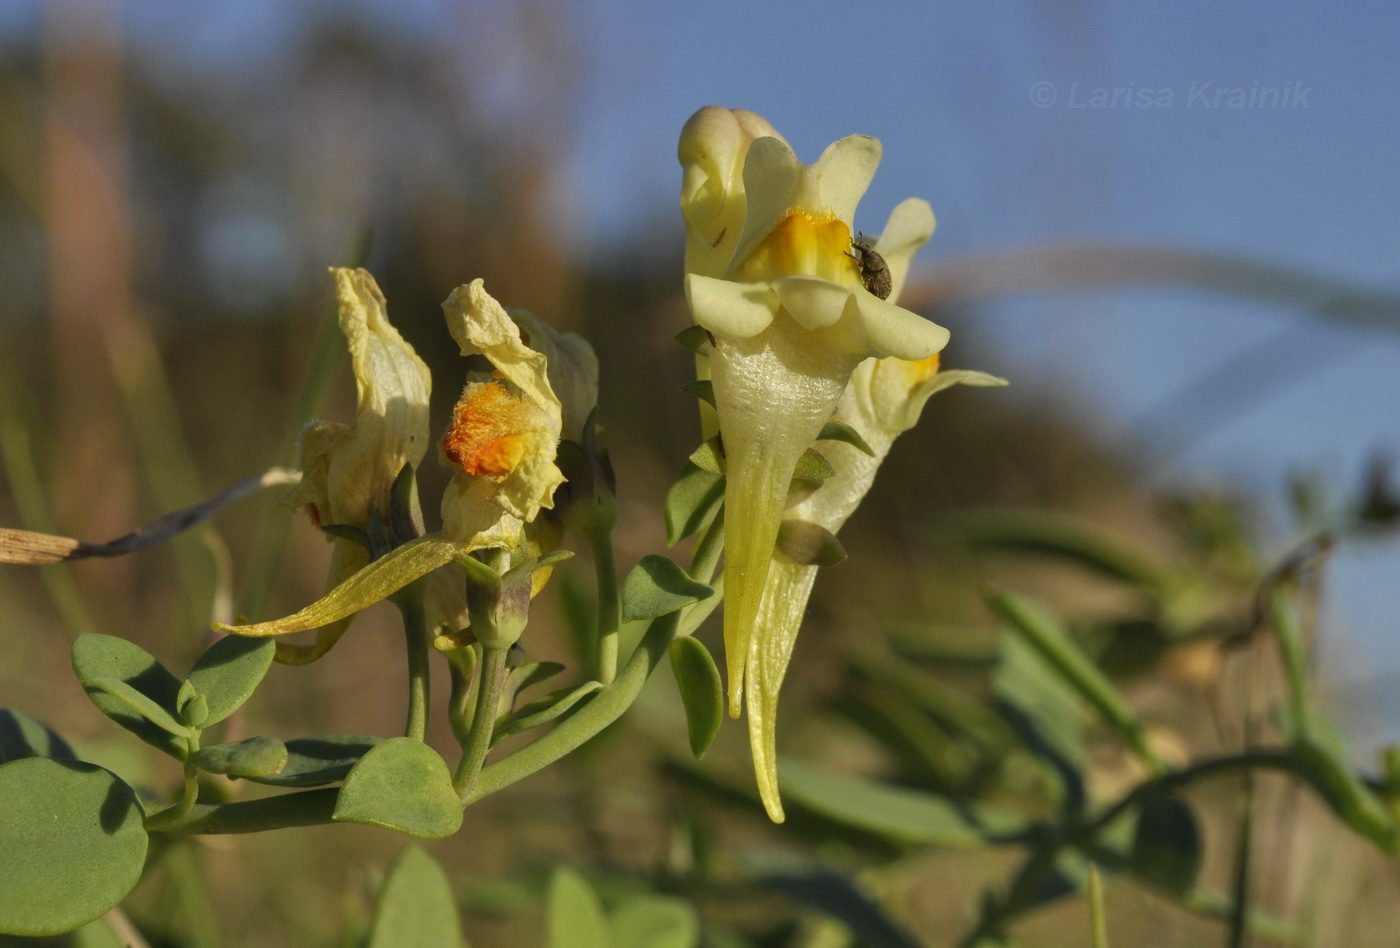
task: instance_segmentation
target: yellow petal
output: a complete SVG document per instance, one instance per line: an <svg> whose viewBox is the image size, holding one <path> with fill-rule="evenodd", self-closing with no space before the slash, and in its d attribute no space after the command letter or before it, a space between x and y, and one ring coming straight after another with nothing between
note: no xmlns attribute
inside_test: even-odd
<svg viewBox="0 0 1400 948"><path fill-rule="evenodd" d="M476 547L471 544L447 539L439 534L430 534L402 545L352 575L321 599L294 614L276 620L244 625L213 624L214 630L253 637L279 636L329 626L384 599L428 573Z"/></svg>
<svg viewBox="0 0 1400 948"><path fill-rule="evenodd" d="M371 274L361 269L333 268L341 328L347 339L357 385L356 419L346 437L327 455L326 490L334 522L364 527L372 510L387 511L390 488L404 464L419 465L428 446L428 406L431 382L428 368L388 321L385 300Z"/></svg>

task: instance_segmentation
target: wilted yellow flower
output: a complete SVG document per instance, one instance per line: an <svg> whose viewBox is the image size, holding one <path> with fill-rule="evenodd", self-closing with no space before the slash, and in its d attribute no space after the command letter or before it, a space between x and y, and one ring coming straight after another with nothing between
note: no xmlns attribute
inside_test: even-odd
<svg viewBox="0 0 1400 948"><path fill-rule="evenodd" d="M554 462L557 444L568 423L579 428L597 400L597 361L582 337L558 334L526 312L507 313L476 281L453 292L443 306L449 329L464 355L484 355L494 368L493 378L469 383L442 444L444 455L456 471L441 501L443 530L403 542L371 563L346 572L326 597L291 616L252 625L215 627L243 635L270 636L321 628L316 647L300 653L305 661L320 656L335 638L323 643L324 629L335 628L337 637L348 617L471 551L491 547L542 552L541 537L526 536L541 509L552 506L554 491L564 479ZM347 329L361 392L361 413L353 427L313 426L303 440L306 475L294 502L308 506L320 524L343 523L363 528L375 510L387 517L389 488L403 463L419 464L426 446L427 370L383 317L383 297L364 271L336 271L338 280L350 281L342 295L342 326L361 300L377 301L376 335L363 342L363 333ZM461 571L449 569L427 589L430 621L452 625L466 614ZM364 520L342 521L351 494L348 483L368 493L370 501L355 510ZM407 380L421 376L421 389ZM367 317L356 316L352 329Z"/></svg>
<svg viewBox="0 0 1400 948"><path fill-rule="evenodd" d="M419 466L428 445L428 410L431 381L427 367L388 320L385 298L371 275L363 269L335 268L330 271L336 286L340 328L347 341L357 388L357 412L353 425L321 421L309 423L301 437L302 482L286 496L286 503L303 508L316 526L350 526L368 532L373 514L388 522L391 485L405 465ZM327 651L349 627L351 615L319 629L314 646L279 643L277 658L285 663L300 664L314 660ZM332 589L369 563L367 547L351 539L336 538L326 589Z"/></svg>
<svg viewBox="0 0 1400 948"><path fill-rule="evenodd" d="M852 218L881 158L881 143L867 136L849 136L829 146L813 166L800 163L784 140L768 133L767 123L750 114L709 107L694 115L683 130L679 152L684 171L681 207L688 229L686 293L693 317L714 339L708 359L727 471L725 537L725 638L731 715L740 714L745 674L763 645L756 637L762 593L778 533L782 511L796 463L829 419L856 365L873 356L923 361L946 345L948 331L868 290L853 247ZM895 296L915 251L933 233L933 215L926 202L910 199L895 208L878 247L889 267Z"/></svg>

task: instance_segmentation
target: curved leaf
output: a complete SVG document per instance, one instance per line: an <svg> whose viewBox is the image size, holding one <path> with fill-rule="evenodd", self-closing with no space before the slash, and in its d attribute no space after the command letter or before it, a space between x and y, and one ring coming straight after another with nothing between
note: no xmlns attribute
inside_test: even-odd
<svg viewBox="0 0 1400 948"><path fill-rule="evenodd" d="M691 578L682 568L667 557L656 555L650 555L643 558L629 574L623 587L623 617L628 620L647 620L674 612L691 603L704 600L714 593L712 588Z"/></svg>
<svg viewBox="0 0 1400 948"><path fill-rule="evenodd" d="M76 755L62 737L39 721L14 709L0 708L0 763L30 757L47 757L70 760L76 759Z"/></svg>
<svg viewBox="0 0 1400 948"><path fill-rule="evenodd" d="M360 735L326 735L314 737L294 739L286 742L287 762L276 775L240 775L253 782L280 787L313 787L341 781L367 752L383 741L380 737Z"/></svg>
<svg viewBox="0 0 1400 948"><path fill-rule="evenodd" d="M571 869L561 868L555 871L550 884L546 919L548 948L614 948L607 923L596 895L583 877Z"/></svg>
<svg viewBox="0 0 1400 948"><path fill-rule="evenodd" d="M73 669L95 706L115 722L169 755L182 759L186 751L184 741L166 727L157 725L130 705L94 683L100 678L112 678L124 683L165 712L169 722L179 722L178 697L182 683L148 653L132 642L112 636L86 633L74 640L71 656ZM183 725L177 725L183 734Z"/></svg>
<svg viewBox="0 0 1400 948"><path fill-rule="evenodd" d="M701 759L717 734L723 720L724 690L716 663L706 646L691 636L681 636L672 641L669 651L673 673L685 711L691 749L697 759Z"/></svg>
<svg viewBox="0 0 1400 948"><path fill-rule="evenodd" d="M193 755L191 762L201 770L233 777L265 777L278 774L288 762L288 751L282 741L274 737L260 736L239 741L213 745L202 748Z"/></svg>

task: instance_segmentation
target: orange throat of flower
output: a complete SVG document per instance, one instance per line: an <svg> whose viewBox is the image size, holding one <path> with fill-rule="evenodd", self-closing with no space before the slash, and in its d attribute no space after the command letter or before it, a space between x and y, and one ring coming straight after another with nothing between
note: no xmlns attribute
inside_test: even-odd
<svg viewBox="0 0 1400 948"><path fill-rule="evenodd" d="M493 382L467 384L454 410L453 420L440 444L447 459L470 475L498 480L508 476L519 466L532 442L542 436L552 440L548 416L526 399L513 397L504 384Z"/></svg>
<svg viewBox="0 0 1400 948"><path fill-rule="evenodd" d="M789 210L787 215L747 257L740 268L743 280L761 281L796 275L813 275L847 285L860 285L859 268L851 252L851 232L849 226L829 211L815 213L802 208Z"/></svg>

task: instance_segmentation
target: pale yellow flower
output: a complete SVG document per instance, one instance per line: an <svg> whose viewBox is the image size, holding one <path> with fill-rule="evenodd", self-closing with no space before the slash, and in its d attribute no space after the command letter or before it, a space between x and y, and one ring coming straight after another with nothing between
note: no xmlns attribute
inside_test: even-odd
<svg viewBox="0 0 1400 948"><path fill-rule="evenodd" d="M745 674L758 652L759 606L795 464L829 419L856 365L873 356L923 361L946 345L948 331L868 291L853 251L852 218L881 158L880 142L866 136L849 136L829 146L814 165L801 164L783 139L763 132L767 125L750 114L709 107L688 121L678 150L684 170L681 208L688 228L686 294L694 318L713 338L708 361L726 462L725 579L725 638L731 715L740 713ZM908 200L895 208L880 246L898 290L915 250L932 234L934 220L926 201Z"/></svg>

